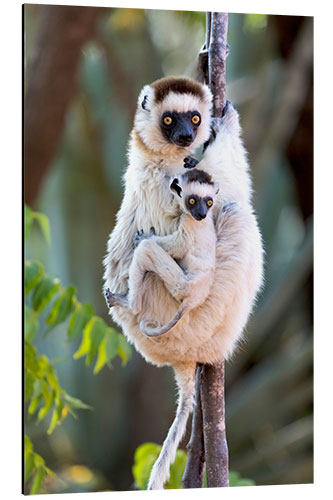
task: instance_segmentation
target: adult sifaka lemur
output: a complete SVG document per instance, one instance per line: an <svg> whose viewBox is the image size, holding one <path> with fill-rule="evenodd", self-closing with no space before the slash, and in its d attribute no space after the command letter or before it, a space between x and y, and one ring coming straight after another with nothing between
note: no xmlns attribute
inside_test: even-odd
<svg viewBox="0 0 333 500"><path fill-rule="evenodd" d="M158 339L151 339L141 332L140 322L153 322L159 325L167 324L179 309L179 301L156 273L148 272L143 282L142 311L136 314L119 306L110 309L113 318L122 328L125 335L146 360L159 366L169 365L173 367L179 390L179 399L176 417L164 442L161 453L153 468L148 485L148 489L161 489L169 476L169 467L175 457L177 446L185 431L186 422L193 406L196 362L213 363L230 357L240 339L263 279L263 254L261 238L251 201L251 182L246 154L242 141L238 115L230 103L227 104L222 118L211 118L212 95L208 87L190 79L167 77L145 86L140 94L129 146L129 164L125 174L125 192L115 226L110 236L105 261L104 288L123 295L128 292L129 271L135 249L133 241L138 229L148 234L152 226L158 236L173 234L179 226L181 211L169 188L171 178L184 174L184 158L192 154L209 139L212 129L215 137L206 148L198 167L211 176L221 187L213 208L216 233L216 263L214 280L205 302L187 313L173 329Z"/></svg>

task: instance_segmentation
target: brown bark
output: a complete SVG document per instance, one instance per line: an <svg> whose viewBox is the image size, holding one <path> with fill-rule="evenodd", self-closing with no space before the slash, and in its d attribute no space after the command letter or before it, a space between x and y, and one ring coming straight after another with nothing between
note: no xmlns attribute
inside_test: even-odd
<svg viewBox="0 0 333 500"><path fill-rule="evenodd" d="M228 450L226 437L225 418L224 383L224 361L213 365L204 365L202 371L200 389L202 409L204 442L206 466L207 482L207 487L222 487L229 486L229 481Z"/></svg>
<svg viewBox="0 0 333 500"><path fill-rule="evenodd" d="M201 407L200 384L202 365L198 363L197 367L196 380L195 405L193 413L191 438L187 446L188 453L188 457L183 478L183 488L202 488L204 480L205 460L205 456L203 435L202 412Z"/></svg>
<svg viewBox="0 0 333 500"><path fill-rule="evenodd" d="M211 17L210 38L208 50L208 70L209 80L208 82L213 95L213 117L221 117L225 103L226 89L226 68L227 46L228 14L224 13L212 12Z"/></svg>
<svg viewBox="0 0 333 500"><path fill-rule="evenodd" d="M39 192L43 180L53 158L60 140L68 106L75 93L77 86L77 73L83 44L92 37L97 19L105 9L92 7L60 6L49 6L42 7L40 29L37 40L37 51L28 73L28 87L24 102L24 158L25 180L25 202L32 205Z"/></svg>
<svg viewBox="0 0 333 500"><path fill-rule="evenodd" d="M229 462L225 423L224 374L224 361L211 366L198 364L197 369L195 405L193 414L191 438L188 447L188 458L183 480L183 488L194 488L203 487L204 461L206 461L207 481L207 487L220 487L229 486ZM221 117L226 99L226 67L228 15L224 13L207 13L206 20L206 40L205 45L199 55L199 71L198 80L205 81L209 84L213 94L213 117Z"/></svg>

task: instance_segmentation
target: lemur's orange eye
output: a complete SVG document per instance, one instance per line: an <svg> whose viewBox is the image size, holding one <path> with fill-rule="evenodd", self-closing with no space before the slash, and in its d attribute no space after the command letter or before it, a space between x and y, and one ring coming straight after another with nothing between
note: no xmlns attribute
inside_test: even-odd
<svg viewBox="0 0 333 500"><path fill-rule="evenodd" d="M189 202L190 205L194 205L196 202L197 201L193 198L191 198L190 197Z"/></svg>
<svg viewBox="0 0 333 500"><path fill-rule="evenodd" d="M170 125L172 122L172 118L169 116L165 116L163 120L164 124L166 125Z"/></svg>
<svg viewBox="0 0 333 500"><path fill-rule="evenodd" d="M208 207L211 207L213 205L213 201L212 200L208 200L206 203Z"/></svg>
<svg viewBox="0 0 333 500"><path fill-rule="evenodd" d="M199 124L200 120L200 117L198 115L194 115L192 118L192 123L196 125Z"/></svg>

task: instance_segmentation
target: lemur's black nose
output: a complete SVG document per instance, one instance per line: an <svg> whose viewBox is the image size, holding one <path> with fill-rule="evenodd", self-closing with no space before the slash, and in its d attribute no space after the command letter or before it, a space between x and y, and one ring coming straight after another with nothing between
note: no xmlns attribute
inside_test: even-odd
<svg viewBox="0 0 333 500"><path fill-rule="evenodd" d="M197 221L198 220L202 220L206 217L206 213L202 212L200 212L196 214Z"/></svg>
<svg viewBox="0 0 333 500"><path fill-rule="evenodd" d="M178 138L178 143L181 145L187 146L188 145L193 141L193 137L192 134L181 134Z"/></svg>

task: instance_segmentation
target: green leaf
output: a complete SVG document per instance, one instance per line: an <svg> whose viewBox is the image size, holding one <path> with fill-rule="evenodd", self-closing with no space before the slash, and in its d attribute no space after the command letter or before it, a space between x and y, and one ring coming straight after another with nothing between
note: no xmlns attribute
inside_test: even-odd
<svg viewBox="0 0 333 500"><path fill-rule="evenodd" d="M54 303L49 315L45 321L50 325L55 326L61 323L66 320L67 316L69 315L73 308L73 298L76 291L75 287L69 286L69 287L61 291L59 296Z"/></svg>
<svg viewBox="0 0 333 500"><path fill-rule="evenodd" d="M25 305L24 310L24 319L25 323L24 328L25 341L29 343L31 342L36 335L39 326L38 317L37 313Z"/></svg>
<svg viewBox="0 0 333 500"><path fill-rule="evenodd" d="M125 337L121 334L117 334L119 342L118 347L118 353L122 360L122 365L124 366L130 358L132 353L131 348Z"/></svg>
<svg viewBox="0 0 333 500"><path fill-rule="evenodd" d="M75 398L66 393L64 396L65 401L69 403L71 407L79 409L87 409L91 410L92 408L92 407L86 404L79 399L77 398Z"/></svg>
<svg viewBox="0 0 333 500"><path fill-rule="evenodd" d="M26 482L28 480L32 473L35 467L34 453L33 452L29 452L31 453L28 453L24 463L24 482Z"/></svg>
<svg viewBox="0 0 333 500"><path fill-rule="evenodd" d="M54 277L48 276L44 276L34 290L32 298L32 304L35 311L41 312L46 306L50 301L54 295L58 290L60 286L59 279Z"/></svg>
<svg viewBox="0 0 333 500"><path fill-rule="evenodd" d="M50 236L50 226L48 217L44 214L37 212L33 212L34 219L37 221L40 227L42 233L47 243L50 244L51 237Z"/></svg>
<svg viewBox="0 0 333 500"><path fill-rule="evenodd" d="M144 443L136 449L134 457L134 464L132 468L132 472L134 477L137 488L142 490L146 489L152 467L158 456L161 450L161 446L154 443Z"/></svg>
<svg viewBox="0 0 333 500"><path fill-rule="evenodd" d="M98 348L105 334L108 327L102 319L96 316L90 335L91 341L89 353L87 355L86 360L86 364L89 365L92 360L97 354Z"/></svg>
<svg viewBox="0 0 333 500"><path fill-rule="evenodd" d="M28 455L33 451L33 447L30 439L26 434L24 437L24 450L25 456L24 460L26 460Z"/></svg>
<svg viewBox="0 0 333 500"><path fill-rule="evenodd" d="M106 342L107 340L106 335L100 344L98 350L97 360L94 368L93 373L96 374L102 369L107 362L106 347Z"/></svg>
<svg viewBox="0 0 333 500"><path fill-rule="evenodd" d="M32 374L26 371L24 377L24 397L25 401L28 401L32 396L33 392L33 388L35 379Z"/></svg>
<svg viewBox="0 0 333 500"><path fill-rule="evenodd" d="M71 318L69 323L67 335L69 340L72 340L81 335L85 327L88 322L92 317L94 313L93 307L87 303L85 304L81 304L77 305L75 310Z"/></svg>
<svg viewBox="0 0 333 500"><path fill-rule="evenodd" d="M34 476L30 492L30 495L37 494L39 491L47 475L47 471L46 471L45 467L41 466L39 467L38 467L34 475Z"/></svg>
<svg viewBox="0 0 333 500"><path fill-rule="evenodd" d="M44 401L44 406L39 410L38 417L38 421L41 421L47 414L51 408L54 402L54 392L51 390L50 392L50 388L48 383L44 381L43 380L42 387L42 394Z"/></svg>
<svg viewBox="0 0 333 500"><path fill-rule="evenodd" d="M33 216L33 212L26 204L24 207L24 234L25 240L27 239L31 231L32 226L34 218Z"/></svg>
<svg viewBox="0 0 333 500"><path fill-rule="evenodd" d="M105 322L100 318L96 316L93 316L86 325L84 329L83 338L80 346L78 350L74 355L74 360L87 354L86 360L86 364L89 365L94 356L97 354L98 347L104 336L107 329Z"/></svg>
<svg viewBox="0 0 333 500"><path fill-rule="evenodd" d="M97 361L95 365L93 373L96 374L117 355L119 342L118 335L110 326L107 330L105 335L99 346L98 350Z"/></svg>
<svg viewBox="0 0 333 500"><path fill-rule="evenodd" d="M49 427L47 431L48 434L52 434L57 424L60 423L64 406L64 401L60 401L60 402L56 408L54 409Z"/></svg>
<svg viewBox="0 0 333 500"><path fill-rule="evenodd" d="M42 396L42 381L40 380L35 380L34 387L34 389L30 404L28 410L28 414L33 414L36 410L41 400Z"/></svg>
<svg viewBox="0 0 333 500"><path fill-rule="evenodd" d="M26 260L25 263L24 288L25 286L25 296L34 288L35 288L38 283L40 280L43 274L43 268L41 264L39 262L35 261Z"/></svg>
<svg viewBox="0 0 333 500"><path fill-rule="evenodd" d="M113 329L109 327L107 330L106 337L106 347L105 345L106 353L107 363L113 359L117 354L118 353L119 339L119 334Z"/></svg>
<svg viewBox="0 0 333 500"><path fill-rule="evenodd" d="M166 489L182 489L182 478L185 470L187 459L187 455L185 451L181 450L177 450L176 455L175 461L170 467L170 477L166 484Z"/></svg>

